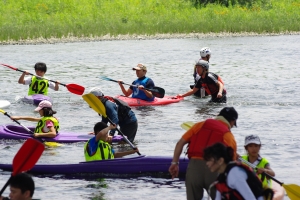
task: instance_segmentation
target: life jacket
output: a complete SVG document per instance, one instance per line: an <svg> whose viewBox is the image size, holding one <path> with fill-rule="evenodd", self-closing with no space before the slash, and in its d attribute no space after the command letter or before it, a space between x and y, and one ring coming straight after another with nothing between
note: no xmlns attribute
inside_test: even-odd
<svg viewBox="0 0 300 200"><path fill-rule="evenodd" d="M46 127L46 122L47 120L51 120L53 122L55 130L56 130L56 134L58 133L59 127L59 121L54 117L42 117L38 122L38 123L34 131L34 133L43 133L43 130L42 130L45 125Z"/></svg>
<svg viewBox="0 0 300 200"><path fill-rule="evenodd" d="M133 87L132 99L133 98L137 98L147 101L152 101L154 100L154 96L151 98L147 97L145 93L142 91L140 91L138 87ZM133 82L133 84L138 86L140 85L144 85L142 86L146 87L146 84L149 79L150 78L146 77L142 80L140 80L138 79Z"/></svg>
<svg viewBox="0 0 300 200"><path fill-rule="evenodd" d="M84 148L84 150L85 160L88 161L104 160L109 159L114 159L114 155L112 151L111 146L110 144L101 140L98 141L97 150L94 152L89 153L89 143L91 139L89 141L85 143Z"/></svg>
<svg viewBox="0 0 300 200"><path fill-rule="evenodd" d="M47 95L48 93L48 89L49 85L48 80L44 79L37 78L36 76L32 76L31 82L29 86L29 88L28 95L39 94Z"/></svg>
<svg viewBox="0 0 300 200"><path fill-rule="evenodd" d="M112 102L117 104L118 108L118 117L119 121L124 121L131 116L129 116L129 113L131 109L129 105L125 102L119 99L108 96L102 96L104 97L100 98L102 103L105 105L106 101L108 101L108 100Z"/></svg>
<svg viewBox="0 0 300 200"><path fill-rule="evenodd" d="M256 175L259 177L262 182L263 186L263 188L271 188L272 186L272 182L269 178L268 180L266 176L264 173ZM259 162L256 166L258 168L265 168L266 164L268 164L269 163L267 159L263 158L261 158L260 157ZM244 155L241 157L245 160L249 161L249 157L248 155Z"/></svg>
<svg viewBox="0 0 300 200"><path fill-rule="evenodd" d="M205 80L206 79L209 77L212 79L216 79L224 85L224 83L221 77L211 72L208 72L207 77L206 76L204 80L203 78L201 78L202 80L202 86L209 95L213 94L218 93L219 89L219 87L215 84L211 84L205 83ZM223 87L223 89L222 94L224 91L226 95L226 91Z"/></svg>
<svg viewBox="0 0 300 200"><path fill-rule="evenodd" d="M230 162L227 166L224 172L225 173L220 174L217 179L218 182L215 186L217 190L221 193L221 199L228 200L240 200L244 199L238 191L229 187L227 184L227 177L231 169L236 166L243 168L247 174L248 178L246 180L251 190L256 198L263 196L264 191L263 190L262 183L255 173L251 168L244 164L237 162Z"/></svg>
<svg viewBox="0 0 300 200"><path fill-rule="evenodd" d="M204 123L201 129L195 134L191 137L187 153L189 158L194 157L203 157L203 149L207 147L218 142L220 142L224 144L224 140L223 138L224 134L230 131L228 127L221 122L221 121L213 119L207 119Z"/></svg>

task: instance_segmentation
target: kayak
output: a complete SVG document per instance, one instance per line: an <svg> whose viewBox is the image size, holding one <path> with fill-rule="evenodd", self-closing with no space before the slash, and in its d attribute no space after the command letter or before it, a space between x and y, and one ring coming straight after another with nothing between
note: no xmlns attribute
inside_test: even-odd
<svg viewBox="0 0 300 200"><path fill-rule="evenodd" d="M28 96L24 96L22 99L23 102L31 104L38 105L41 101L46 100L50 101L52 104L52 99L48 96L46 96L42 94L33 94L35 95Z"/></svg>
<svg viewBox="0 0 300 200"><path fill-rule="evenodd" d="M176 103L184 99L183 98L183 97L166 96L163 98L154 98L154 101L151 101L151 102L135 98L127 97L119 95L115 97L117 98L124 101L124 102L128 103L129 106L149 106L164 105L172 103Z"/></svg>
<svg viewBox="0 0 300 200"><path fill-rule="evenodd" d="M32 138L32 134L28 133L23 127L14 125L0 125L0 139L17 139L15 140L22 139L26 140L24 139ZM41 138L47 142L71 143L78 142L83 142L88 140L94 136L82 133L73 133L71 132L59 131L58 135L54 138ZM117 143L122 141L123 137L121 135L117 135L113 137L113 143ZM31 130L34 131L34 127L27 127Z"/></svg>
<svg viewBox="0 0 300 200"><path fill-rule="evenodd" d="M128 177L147 176L157 176L161 177L166 176L170 177L168 170L173 157L161 156L148 156L142 155L135 157L127 157L119 158L108 160L92 161L88 162L82 162L74 164L37 164L28 172L32 174L49 176L61 174L66 176L79 177L85 177L89 176L96 177L120 177L124 176ZM189 160L185 158L181 158L179 161L179 177L184 177L185 175ZM12 164L0 164L0 169L7 171L12 171Z"/></svg>
<svg viewBox="0 0 300 200"><path fill-rule="evenodd" d="M10 102L6 100L0 100L0 109L5 108L10 106Z"/></svg>

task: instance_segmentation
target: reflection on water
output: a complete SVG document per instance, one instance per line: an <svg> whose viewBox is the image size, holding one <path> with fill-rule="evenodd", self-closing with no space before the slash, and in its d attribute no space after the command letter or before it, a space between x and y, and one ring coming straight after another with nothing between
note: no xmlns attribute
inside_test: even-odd
<svg viewBox="0 0 300 200"><path fill-rule="evenodd" d="M199 59L199 50L205 46L209 46L212 51L210 71L220 75L225 83L227 94L227 106L234 106L239 113L238 128L231 129L237 140L239 154L244 152L243 144L245 136L251 133L259 134L263 145L260 153L269 160L278 180L288 183L299 184L300 173L297 167L300 163L297 157L300 139L299 132L300 116L299 112L300 92L299 76L300 52L299 46L300 36L281 36L231 37L223 38L150 40L136 41L109 41L65 44L25 45L0 46L0 57L1 63L5 63L33 73L33 65L40 60L48 65L47 77L67 84L74 83L84 86L86 94L91 87L100 86L105 95L115 96L121 94L121 90L117 84L100 79L99 76L106 76L129 83L136 79L136 73L130 69L139 62L146 63L148 70L147 75L153 79L156 85L165 89L166 95L173 96L187 91L193 82L193 69L194 61ZM119 179L106 179L100 183L94 180L67 179L57 174L57 177L35 177L37 188L34 198L51 199L152 199L185 199L185 189L184 182L177 179L173 181L169 178L152 178L148 177ZM180 126L183 122L190 121L196 122L216 116L224 105L208 103L209 98L198 98L191 96L178 103L163 106L149 107L138 107L132 108L138 118L139 126L135 142L142 154L172 156L175 145L184 132ZM101 119L87 104L81 96L70 93L65 87L61 86L59 91L50 90L49 94L54 102L53 109L57 111L56 117L60 120L61 130L85 133L91 132L95 123ZM27 94L27 86L16 84L21 73L1 66L0 70L1 76L1 98L11 102L10 107L5 110L12 115L40 116L34 110L35 106L26 104L16 101L16 97L21 97ZM83 150L84 143L76 143L45 151L38 163L76 163L84 161ZM0 163L12 163L12 159L22 143L14 141L0 141ZM6 172L1 172L0 184L4 185L10 174ZM0 117L1 124L16 124L4 116ZM34 122L22 121L25 126L35 126ZM99 188L90 186L100 184ZM5 195L9 194L7 189Z"/></svg>

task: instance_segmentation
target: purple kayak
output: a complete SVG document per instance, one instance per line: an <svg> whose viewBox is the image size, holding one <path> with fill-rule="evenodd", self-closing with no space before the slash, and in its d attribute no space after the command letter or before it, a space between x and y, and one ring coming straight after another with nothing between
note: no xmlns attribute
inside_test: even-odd
<svg viewBox="0 0 300 200"><path fill-rule="evenodd" d="M0 139L27 139L32 137L32 134L28 133L23 127L14 125L0 125ZM61 131L59 131L58 135L54 138L43 138L45 141L52 142L66 143L83 142L88 140L94 136L82 133L76 133ZM117 135L113 137L113 143L121 142L124 138L120 135ZM28 127L30 130L34 131L34 127Z"/></svg>
<svg viewBox="0 0 300 200"><path fill-rule="evenodd" d="M46 96L42 94L33 94L35 95L28 96L24 96L22 99L22 101L30 104L38 105L41 101L46 100L50 101L52 104L52 99L48 96Z"/></svg>
<svg viewBox="0 0 300 200"><path fill-rule="evenodd" d="M33 167L29 172L36 175L48 176L60 174L66 176L79 178L80 177L85 177L85 178L89 176L94 177L134 177L141 176L164 177L170 177L168 170L173 157L159 156L148 156L142 155L137 157L122 158L118 158L109 160L93 161L89 162L82 162L74 164L38 164ZM179 177L183 178L185 175L189 160L186 158L181 158L179 162ZM0 164L0 169L7 171L12 171L12 164Z"/></svg>

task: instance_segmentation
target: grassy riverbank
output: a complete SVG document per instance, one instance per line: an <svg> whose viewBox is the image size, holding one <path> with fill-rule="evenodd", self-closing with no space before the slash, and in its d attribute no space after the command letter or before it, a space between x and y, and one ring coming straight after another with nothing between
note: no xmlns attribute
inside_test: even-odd
<svg viewBox="0 0 300 200"><path fill-rule="evenodd" d="M58 38L71 36L80 37L90 37L103 36L109 34L112 36L119 35L134 34L149 35L169 33L171 34L186 33L210 33L229 32L233 33L240 32L275 33L289 31L300 31L300 0L270 0L269 4L260 6L255 5L250 8L240 7L241 6L227 7L216 5L208 5L204 8L195 8L189 1L181 0L50 0L46 1L38 0L32 0L28 1L22 0L4 0L0 2L0 41L27 39L46 38L54 37Z"/></svg>

